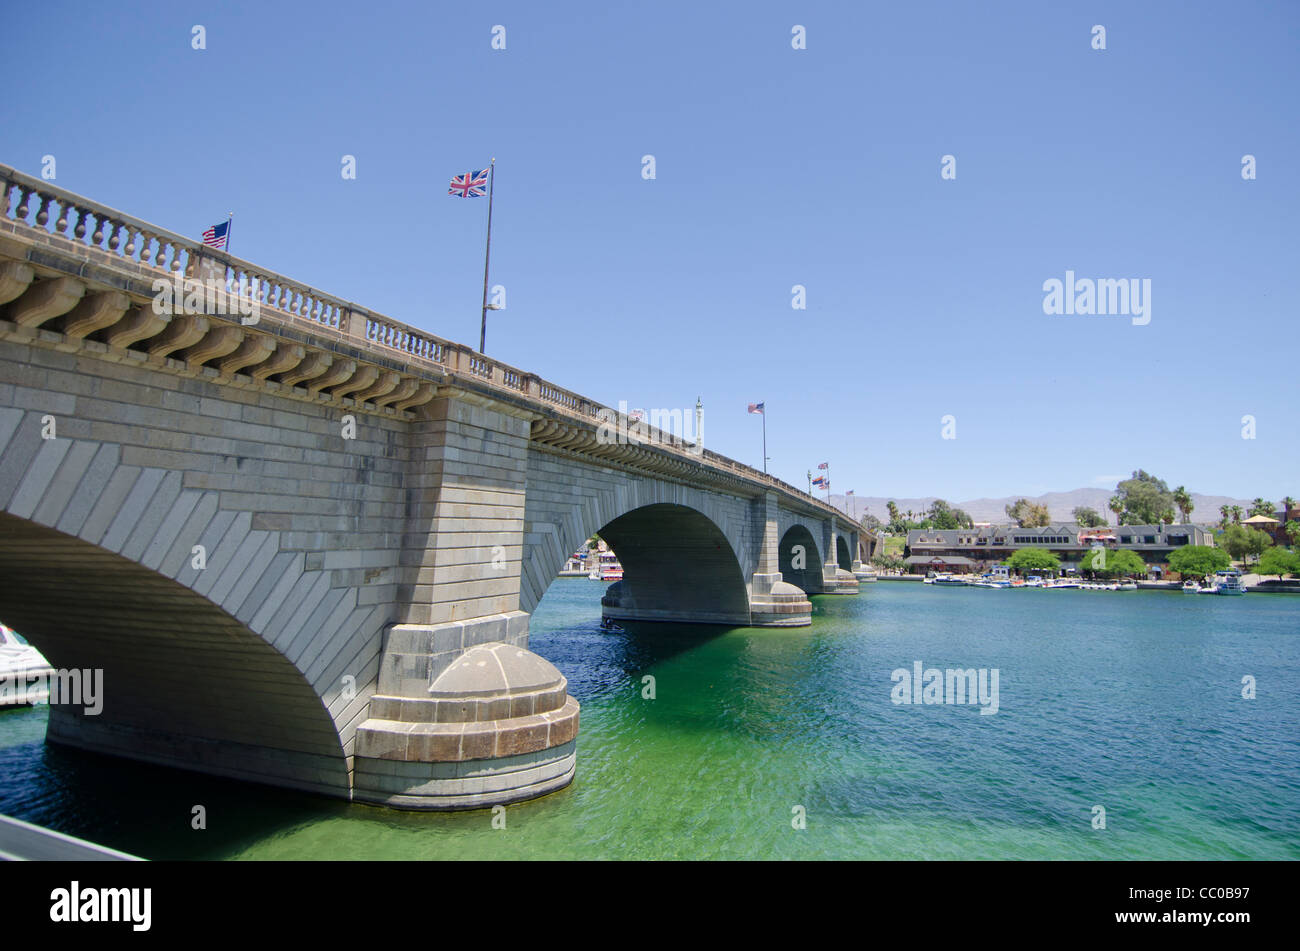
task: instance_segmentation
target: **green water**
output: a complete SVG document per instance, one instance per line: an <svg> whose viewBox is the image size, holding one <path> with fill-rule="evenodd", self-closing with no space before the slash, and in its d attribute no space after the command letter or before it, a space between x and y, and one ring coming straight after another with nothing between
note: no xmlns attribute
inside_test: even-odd
<svg viewBox="0 0 1300 951"><path fill-rule="evenodd" d="M0 713L0 811L151 858L329 859L676 858L1118 858L1123 859L1300 858L1300 599L1278 594L1219 599L1163 592L1004 591L876 582L856 597L817 597L813 627L786 631L632 624L621 635L598 630L601 583L560 578L533 617L531 647L561 668L582 705L577 777L572 787L537 801L507 807L505 829L493 829L491 813L418 814L350 804L46 747L42 708ZM891 672L920 660L926 667L997 668L1000 709L982 716L977 705L895 705ZM191 829L192 806L206 807L207 830ZM1256 678L1258 699L1242 698L1242 677ZM1105 807L1106 829L1093 829L1093 806ZM642 698L645 675L654 676L655 700ZM806 829L791 828L796 805L806 812Z"/></svg>

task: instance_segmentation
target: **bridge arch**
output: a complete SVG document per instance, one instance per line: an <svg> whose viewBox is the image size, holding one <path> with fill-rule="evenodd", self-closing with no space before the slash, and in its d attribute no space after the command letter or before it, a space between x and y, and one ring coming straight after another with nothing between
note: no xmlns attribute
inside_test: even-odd
<svg viewBox="0 0 1300 951"><path fill-rule="evenodd" d="M84 749L255 781L272 781L336 795L349 789L347 761L331 714L306 678L281 652L203 595L136 562L81 539L9 514L0 512L0 619L21 632L57 670L80 670L82 679L95 677L91 708L80 703L51 706L47 739Z"/></svg>
<svg viewBox="0 0 1300 951"><path fill-rule="evenodd" d="M793 584L808 594L822 593L824 588L822 556L812 533L804 524L795 523L785 531L779 543L778 562L783 581Z"/></svg>
<svg viewBox="0 0 1300 951"><path fill-rule="evenodd" d="M847 571L852 571L853 561L849 544L847 538L842 534L836 534L836 563L838 567Z"/></svg>
<svg viewBox="0 0 1300 951"><path fill-rule="evenodd" d="M621 473L574 456L531 450L529 454L519 609L531 614L569 557L595 532L607 541L625 568L624 582L613 593L613 600L636 604L634 615L648 619L684 620L689 604L691 620L731 624L750 623L749 580L756 568L756 531L752 510L746 500L653 477ZM607 616L622 616L616 607L606 605ZM646 582L651 576L658 579L651 588Z"/></svg>
<svg viewBox="0 0 1300 951"><path fill-rule="evenodd" d="M612 585L602 600L603 614L610 618L749 625L750 619L750 598L741 566L724 533L707 516L695 509L672 503L655 503L626 512L600 529L600 534L619 558L625 572L623 580Z"/></svg>
<svg viewBox="0 0 1300 951"><path fill-rule="evenodd" d="M288 531L290 518L250 512L250 495L203 488L224 468L253 465L253 459L174 454L191 468L131 465L146 454L139 446L63 436L42 439L42 413L0 408L0 618L28 638L56 669L103 669L104 709L97 715L52 706L47 736L57 743L198 771L350 798L354 735L376 684L389 605L364 603L348 572L336 570L329 553L311 553ZM118 428L142 442L150 430ZM337 514L341 504L323 499Z"/></svg>

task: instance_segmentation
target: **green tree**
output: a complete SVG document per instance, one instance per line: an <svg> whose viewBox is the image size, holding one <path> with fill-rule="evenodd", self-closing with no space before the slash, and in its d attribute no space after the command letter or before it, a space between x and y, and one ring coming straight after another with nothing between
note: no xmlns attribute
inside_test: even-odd
<svg viewBox="0 0 1300 951"><path fill-rule="evenodd" d="M1225 503L1219 507L1221 518L1218 526L1222 529L1227 527L1231 514L1231 507Z"/></svg>
<svg viewBox="0 0 1300 951"><path fill-rule="evenodd" d="M1224 532L1221 544L1224 549L1235 559L1247 561L1251 555L1259 556L1272 544L1272 540L1266 533L1238 524L1229 525Z"/></svg>
<svg viewBox="0 0 1300 951"><path fill-rule="evenodd" d="M1140 557L1133 552L1125 549L1117 550L1093 549L1086 553L1081 563L1081 570L1108 577L1133 576L1146 576L1147 567Z"/></svg>
<svg viewBox="0 0 1300 951"><path fill-rule="evenodd" d="M942 499L937 499L932 502L928 512L928 520L935 529L954 529L959 526L955 515L946 501Z"/></svg>
<svg viewBox="0 0 1300 951"><path fill-rule="evenodd" d="M1093 527L1102 527L1107 525L1107 519L1093 508L1084 506L1080 506L1072 509L1072 516L1081 526L1086 528Z"/></svg>
<svg viewBox="0 0 1300 951"><path fill-rule="evenodd" d="M1232 519L1234 524L1239 524L1243 516L1243 510L1241 506L1233 505L1230 508Z"/></svg>
<svg viewBox="0 0 1300 951"><path fill-rule="evenodd" d="M1295 574L1300 573L1300 556L1283 548L1274 546L1265 550L1260 557L1257 567L1258 573L1264 575L1274 575L1280 578L1285 574Z"/></svg>
<svg viewBox="0 0 1300 951"><path fill-rule="evenodd" d="M890 523L898 522L900 519L900 512L896 503L892 500L887 503L887 509Z"/></svg>
<svg viewBox="0 0 1300 951"><path fill-rule="evenodd" d="M1139 469L1133 473L1131 478L1117 483L1117 494L1123 501L1123 510L1120 516L1120 525L1156 524L1161 521L1163 516L1174 508L1173 494L1165 482Z"/></svg>
<svg viewBox="0 0 1300 951"><path fill-rule="evenodd" d="M1182 524L1187 524L1191 513L1195 507L1190 495L1184 487L1180 485L1173 492L1173 501L1179 512Z"/></svg>
<svg viewBox="0 0 1300 951"><path fill-rule="evenodd" d="M1018 549L1007 559L1006 564L1012 569L1019 572L1032 571L1058 571L1060 566L1059 558L1053 553L1045 549L1032 547Z"/></svg>
<svg viewBox="0 0 1300 951"><path fill-rule="evenodd" d="M868 512L863 514L860 520L862 527L874 534L880 531L883 525L880 519Z"/></svg>
<svg viewBox="0 0 1300 951"><path fill-rule="evenodd" d="M1005 507L1005 511L1008 517L1017 523L1021 528L1042 527L1050 524L1050 515L1046 506L1034 503L1024 498L1020 498L1013 504Z"/></svg>
<svg viewBox="0 0 1300 951"><path fill-rule="evenodd" d="M1230 567L1230 557L1226 551L1212 546L1192 545L1185 545L1171 552L1168 561L1170 568L1185 577L1199 578Z"/></svg>
<svg viewBox="0 0 1300 951"><path fill-rule="evenodd" d="M1262 515L1268 517L1272 517L1274 510L1274 504L1260 497L1256 497L1252 502L1248 513L1248 517L1252 517L1258 515Z"/></svg>
<svg viewBox="0 0 1300 951"><path fill-rule="evenodd" d="M1115 514L1117 520L1116 525L1121 524L1120 519L1124 509L1124 499L1118 495L1110 497L1108 503L1108 507L1111 512Z"/></svg>
<svg viewBox="0 0 1300 951"><path fill-rule="evenodd" d="M1294 520L1287 523L1285 527L1285 531L1293 546L1300 545L1300 520Z"/></svg>

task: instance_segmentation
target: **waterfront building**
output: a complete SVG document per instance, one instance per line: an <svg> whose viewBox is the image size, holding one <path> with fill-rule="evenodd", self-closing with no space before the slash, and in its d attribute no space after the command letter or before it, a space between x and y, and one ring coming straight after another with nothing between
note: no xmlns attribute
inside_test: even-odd
<svg viewBox="0 0 1300 951"><path fill-rule="evenodd" d="M1021 548L1042 548L1058 556L1063 573L1078 572L1081 560L1091 548L1101 546L1109 550L1131 549L1157 574L1165 573L1169 553L1178 548L1190 544L1214 546L1214 533L1204 526L1187 524L1127 525L1115 527L1085 528L1075 522L1056 522L1044 527L1022 528L1015 525L984 524L971 528L945 529L916 529L908 532L905 561L914 571L930 570L960 573L986 572Z"/></svg>

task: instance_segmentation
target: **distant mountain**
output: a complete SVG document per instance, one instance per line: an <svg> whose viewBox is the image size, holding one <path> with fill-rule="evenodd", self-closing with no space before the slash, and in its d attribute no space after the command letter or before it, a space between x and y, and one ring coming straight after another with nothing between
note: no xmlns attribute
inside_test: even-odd
<svg viewBox="0 0 1300 951"><path fill-rule="evenodd" d="M965 510L975 522L1007 522L1005 508L1022 497L1039 504L1046 504L1053 521L1071 521L1073 508L1087 505L1113 521L1113 515L1107 507L1107 502L1114 493L1113 489L1081 488L1066 492L1052 492L1037 496L1019 495L996 498L984 498L961 501L946 499L951 506ZM849 507L846 511L857 521L867 511L884 521L888 520L887 503L892 499L902 512L921 513L928 509L936 497L853 497L848 497ZM1194 523L1211 523L1219 521L1219 507L1223 505L1239 505L1248 510L1251 500L1211 495L1204 495L1192 492L1194 508L1190 517ZM845 511L845 496L832 493L830 500L833 505Z"/></svg>

